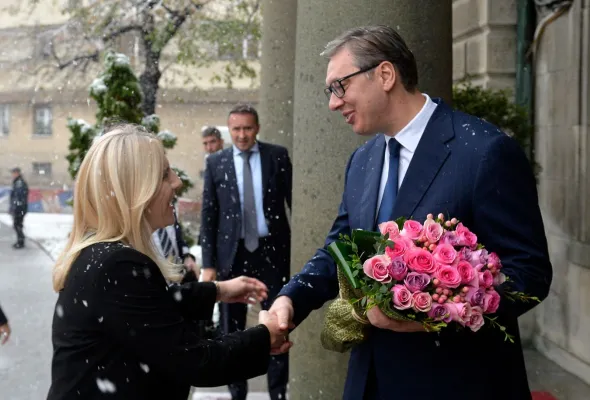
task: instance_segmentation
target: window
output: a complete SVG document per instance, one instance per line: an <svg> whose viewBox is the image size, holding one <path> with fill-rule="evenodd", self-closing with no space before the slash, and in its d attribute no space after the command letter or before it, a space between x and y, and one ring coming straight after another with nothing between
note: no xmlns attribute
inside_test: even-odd
<svg viewBox="0 0 590 400"><path fill-rule="evenodd" d="M36 176L47 177L51 177L52 175L52 163L50 162L34 162L32 163L33 169L33 174Z"/></svg>
<svg viewBox="0 0 590 400"><path fill-rule="evenodd" d="M242 59L259 59L261 55L261 42L255 39L252 35L249 35L243 39L242 50Z"/></svg>
<svg viewBox="0 0 590 400"><path fill-rule="evenodd" d="M34 135L44 136L48 136L52 134L52 114L50 106L37 106L35 109L35 116Z"/></svg>
<svg viewBox="0 0 590 400"><path fill-rule="evenodd" d="M9 112L9 105L5 104L0 104L0 136L1 136L9 134L10 115Z"/></svg>

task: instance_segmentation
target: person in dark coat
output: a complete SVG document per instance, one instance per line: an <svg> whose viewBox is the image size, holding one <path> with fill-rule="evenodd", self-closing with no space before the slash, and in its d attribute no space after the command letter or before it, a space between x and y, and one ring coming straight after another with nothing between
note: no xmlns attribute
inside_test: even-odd
<svg viewBox="0 0 590 400"><path fill-rule="evenodd" d="M21 174L20 168L16 167L11 170L13 179L12 188L9 205L9 213L13 219L13 226L17 236L17 241L13 246L13 248L18 249L24 248L25 242L25 237L23 229L24 222L24 218L28 210L28 186Z"/></svg>
<svg viewBox="0 0 590 400"><path fill-rule="evenodd" d="M199 336L197 320L210 319L215 301L253 303L267 298L267 287L256 279L243 276L224 282L183 282L182 265L175 264L160 256L153 245L152 234L156 230L174 223L172 199L181 182L169 165L160 141L138 126L126 124L112 127L94 142L81 165L74 190L74 222L69 240L53 270L53 287L59 294L54 312L52 330L53 355L48 400L97 399L186 400L191 386L203 387L224 385L239 379L249 379L267 372L272 347L282 344L284 352L290 345L274 326L279 324L266 313L260 315L260 324L247 330L208 341Z"/></svg>

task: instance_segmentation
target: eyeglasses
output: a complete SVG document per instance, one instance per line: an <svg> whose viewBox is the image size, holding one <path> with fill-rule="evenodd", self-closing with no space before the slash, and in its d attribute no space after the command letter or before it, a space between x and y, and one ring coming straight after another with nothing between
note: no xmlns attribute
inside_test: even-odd
<svg viewBox="0 0 590 400"><path fill-rule="evenodd" d="M375 65L368 67L362 69L332 82L329 86L324 89L324 92L328 99L329 100L332 94L339 98L343 97L345 93L345 90L342 84L343 81L352 77L359 74L369 71L375 68L380 65L380 63Z"/></svg>

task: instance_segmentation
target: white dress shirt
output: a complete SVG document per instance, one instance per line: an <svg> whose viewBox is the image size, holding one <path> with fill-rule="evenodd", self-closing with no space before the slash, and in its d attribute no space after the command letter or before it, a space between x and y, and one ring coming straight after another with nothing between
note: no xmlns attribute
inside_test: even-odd
<svg viewBox="0 0 590 400"><path fill-rule="evenodd" d="M386 141L385 154L380 184L377 210L379 210L388 177L389 165L390 158L388 148L389 139L395 138L401 144L400 152L398 174L398 189L400 188L413 156L424 131L437 106L428 95L423 93L426 100L424 105L418 114L400 131L394 136L384 135Z"/></svg>
<svg viewBox="0 0 590 400"><path fill-rule="evenodd" d="M255 143L253 147L249 150L253 153L249 157L249 162L252 174L257 220L257 225L259 237L265 237L269 234L267 225L265 219L263 207L263 199L262 170L260 153L258 143ZM242 151L233 144L233 156L241 208L243 217L243 206L244 202L243 191L243 170L244 160L241 155ZM242 223L241 238L244 238L244 227Z"/></svg>

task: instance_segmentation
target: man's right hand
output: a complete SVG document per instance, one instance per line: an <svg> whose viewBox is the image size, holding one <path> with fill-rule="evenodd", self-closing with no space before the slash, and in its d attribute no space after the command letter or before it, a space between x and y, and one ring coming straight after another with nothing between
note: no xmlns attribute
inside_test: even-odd
<svg viewBox="0 0 590 400"><path fill-rule="evenodd" d="M262 310L259 314L259 323L265 325L269 331L271 341L270 345L271 349L271 355L276 355L285 353L291 348L293 344L288 338L288 332L285 330L281 330L278 326L278 322L276 314L271 314L267 311Z"/></svg>
<svg viewBox="0 0 590 400"><path fill-rule="evenodd" d="M203 282L208 282L215 281L217 276L216 273L216 269L214 268L209 268L203 267L202 270L202 278Z"/></svg>
<svg viewBox="0 0 590 400"><path fill-rule="evenodd" d="M293 329L295 326L292 320L294 316L294 310L292 302L290 298L286 296L281 296L276 299L272 305L269 310L269 314L276 316L278 324L280 329L286 332L289 329Z"/></svg>

